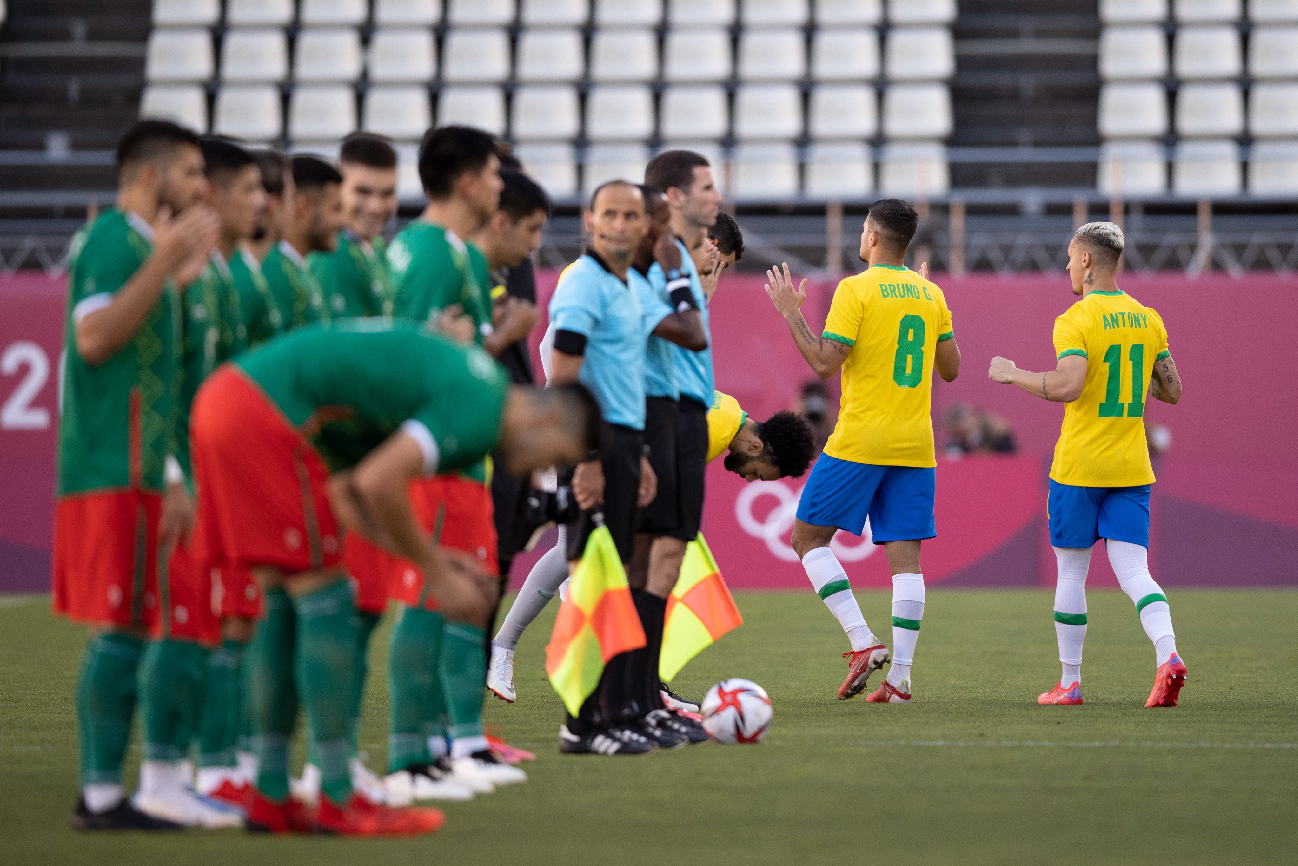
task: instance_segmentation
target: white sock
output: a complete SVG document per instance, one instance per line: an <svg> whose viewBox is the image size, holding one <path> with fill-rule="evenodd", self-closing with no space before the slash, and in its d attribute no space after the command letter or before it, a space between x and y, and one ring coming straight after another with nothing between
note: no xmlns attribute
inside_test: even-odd
<svg viewBox="0 0 1298 866"><path fill-rule="evenodd" d="M809 551L801 560L813 587L840 624L848 637L853 651L860 651L868 648L877 642L869 628L858 606L843 568L829 547L821 547Z"/></svg>
<svg viewBox="0 0 1298 866"><path fill-rule="evenodd" d="M175 761L143 760L140 765L138 791L141 796L148 797L157 797L164 796L178 784L180 776L179 762Z"/></svg>
<svg viewBox="0 0 1298 866"><path fill-rule="evenodd" d="M95 814L99 814L115 808L124 798L123 786L119 783L94 783L84 785L82 791L84 800L88 811Z"/></svg>
<svg viewBox="0 0 1298 866"><path fill-rule="evenodd" d="M256 754L252 752L238 751L236 757L238 772L236 779L246 784L251 784L255 782L258 772L258 760Z"/></svg>
<svg viewBox="0 0 1298 866"><path fill-rule="evenodd" d="M566 558L566 527L559 527L557 543L535 563L492 642L493 646L511 650L515 649L524 631L542 611L557 591L559 586L568 576L568 566Z"/></svg>
<svg viewBox="0 0 1298 866"><path fill-rule="evenodd" d="M1060 683L1066 688L1074 683L1080 683L1080 672L1083 647L1087 626L1087 613L1085 587L1091 553L1091 548L1064 548L1054 547L1057 561L1058 573L1054 605L1054 619L1062 671Z"/></svg>
<svg viewBox="0 0 1298 866"><path fill-rule="evenodd" d="M449 748L445 737L441 735L436 735L428 737L428 746L431 757L435 760L445 757L449 754Z"/></svg>
<svg viewBox="0 0 1298 866"><path fill-rule="evenodd" d="M213 767L200 767L197 772L196 788L199 793L206 795L217 789L227 780L236 785L239 783L239 771L236 767L217 766Z"/></svg>
<svg viewBox="0 0 1298 866"><path fill-rule="evenodd" d="M1109 559L1121 588L1135 603L1140 620L1148 637L1155 646L1157 663L1160 667L1176 652L1175 639L1168 602L1160 587L1153 579L1148 568L1148 552L1145 547L1127 542L1109 540L1107 546Z"/></svg>
<svg viewBox="0 0 1298 866"><path fill-rule="evenodd" d="M893 574L892 614L893 658L886 680L896 688L910 679L914 653L925 606L925 587L923 575L914 573Z"/></svg>
<svg viewBox="0 0 1298 866"><path fill-rule="evenodd" d="M450 755L452 759L468 757L480 751L485 751L489 749L489 743L484 735L457 738L452 741Z"/></svg>

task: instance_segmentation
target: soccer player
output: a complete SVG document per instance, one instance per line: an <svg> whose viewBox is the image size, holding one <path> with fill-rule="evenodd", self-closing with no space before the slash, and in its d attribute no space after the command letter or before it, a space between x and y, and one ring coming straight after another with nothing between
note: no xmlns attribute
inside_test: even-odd
<svg viewBox="0 0 1298 866"><path fill-rule="evenodd" d="M735 218L730 214L723 211L719 211L714 225L708 228L707 233L709 239L715 244L725 267L732 266L741 259L745 248L742 233Z"/></svg>
<svg viewBox="0 0 1298 866"><path fill-rule="evenodd" d="M1132 599L1144 630L1155 647L1157 672L1146 707L1175 707L1188 670L1178 654L1168 601L1148 569L1150 486L1154 480L1143 423L1146 393L1165 403L1178 403L1183 384L1168 348L1168 333L1159 315L1121 290L1115 279L1125 244L1122 229L1110 222L1092 222L1077 229L1068 248L1072 293L1081 298L1056 320L1053 337L1058 367L1043 374L1022 370L1003 356L992 359L988 376L997 383L1012 384L1042 399L1067 404L1051 470L1048 509L1050 535L1058 566L1054 616L1062 668L1060 683L1037 699L1043 705L1082 705L1080 669L1087 622L1085 585L1093 544L1104 538L1111 565L1124 592Z"/></svg>
<svg viewBox="0 0 1298 866"><path fill-rule="evenodd" d="M342 175L335 167L318 157L300 154L291 158L294 193L283 215L282 237L262 262L262 269L284 330L319 321L327 321L332 317L319 282L308 267L306 256L313 251L333 252L344 222L341 194Z"/></svg>
<svg viewBox="0 0 1298 866"><path fill-rule="evenodd" d="M341 524L417 564L425 578L423 592L435 598L450 619L482 628L490 612L495 580L470 556L436 546L414 518L409 483L422 475L474 465L499 444L512 472L577 461L589 449L598 411L586 389L511 389L502 370L479 348L458 346L412 323L348 320L332 326L313 325L285 335L219 369L201 388L193 407L192 437L200 500L199 546L207 563L233 563L252 570L265 598L265 613L248 653L249 685L259 769L247 816L251 828L281 832L302 826L349 835L396 835L436 830L444 820L437 810L391 810L354 795L349 772L353 662L356 621L352 589L341 568ZM300 696L309 720L313 750L322 774L322 796L315 812L305 814L288 799L287 755Z"/></svg>
<svg viewBox="0 0 1298 866"><path fill-rule="evenodd" d="M252 237L246 245L257 262L262 262L283 236L283 228L287 211L291 210L295 195L291 165L286 155L274 149L265 149L253 152L261 173L262 183L267 196L264 207L259 209Z"/></svg>
<svg viewBox="0 0 1298 866"><path fill-rule="evenodd" d="M883 545L893 574L892 614L895 657L884 684L866 698L871 702L908 703L912 700L911 668L926 599L920 558L921 540L936 536L933 508L936 466L931 417L932 370L949 382L958 376L960 357L944 295L937 286L904 266L904 258L919 221L915 209L907 202L888 198L870 206L861 237L860 256L869 269L838 283L822 336L815 336L801 313L806 281L796 288L787 268L768 270L767 293L785 320L804 359L822 380L842 370L839 420L801 494L791 541L815 590L841 624L851 643L848 674L837 695L843 701L862 692L871 673L890 660L889 651L872 633L860 611L844 570L829 546L839 528L860 536L868 518L874 543Z"/></svg>
<svg viewBox="0 0 1298 866"><path fill-rule="evenodd" d="M202 201L206 184L197 134L167 121L141 120L125 133L118 146L119 191L116 204L78 234L71 247L54 533L52 609L91 628L76 693L81 794L71 822L78 829L165 829L179 826L138 812L124 797L120 770L131 733L137 692L137 673L149 629L159 612L157 576L160 561L193 520L184 484L167 484L163 465L173 443L175 403L171 385L179 372L178 285L189 285L204 270L218 234L218 218Z"/></svg>

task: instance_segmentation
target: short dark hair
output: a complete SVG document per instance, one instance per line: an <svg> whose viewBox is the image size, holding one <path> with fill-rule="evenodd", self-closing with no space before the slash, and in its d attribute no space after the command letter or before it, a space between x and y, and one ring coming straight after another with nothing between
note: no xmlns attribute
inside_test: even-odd
<svg viewBox="0 0 1298 866"><path fill-rule="evenodd" d="M801 477L807 470L815 451L815 443L811 427L807 419L794 412L785 410L778 413L767 420L756 425L756 433L765 446L764 451L771 455L781 477Z"/></svg>
<svg viewBox="0 0 1298 866"><path fill-rule="evenodd" d="M317 192L329 185L342 183L342 175L336 167L322 158L312 155L301 154L291 157L291 169L295 187L298 192Z"/></svg>
<svg viewBox="0 0 1298 866"><path fill-rule="evenodd" d="M694 181L694 168L699 167L708 167L710 164L706 158L698 153L686 150L668 150L657 155L647 164L644 183L665 192L671 188L677 188L689 193Z"/></svg>
<svg viewBox="0 0 1298 866"><path fill-rule="evenodd" d="M431 129L423 136L418 153L418 171L423 189L430 199L439 200L450 196L456 182L465 172L479 172L497 152L497 139L485 131L471 127L450 125Z"/></svg>
<svg viewBox="0 0 1298 866"><path fill-rule="evenodd" d="M886 245L895 252L905 252L915 234L918 224L918 212L910 203L899 199L885 199L874 202L869 208L868 218L873 220Z"/></svg>
<svg viewBox="0 0 1298 866"><path fill-rule="evenodd" d="M543 211L548 219L551 213L551 202L543 188L532 179L519 172L501 172L503 187L500 195L498 208L516 222L530 216L538 211Z"/></svg>
<svg viewBox="0 0 1298 866"><path fill-rule="evenodd" d="M565 413L571 416L574 423L583 433L583 447L587 452L603 448L603 429L601 406L591 390L579 382L570 382L561 384L551 384L539 393L549 398L557 400Z"/></svg>
<svg viewBox="0 0 1298 866"><path fill-rule="evenodd" d="M223 184L228 182L231 177L246 167L257 165L254 157L248 150L231 140L217 136L205 136L199 141L204 159L205 174L209 181Z"/></svg>
<svg viewBox="0 0 1298 866"><path fill-rule="evenodd" d="M344 164L353 164L380 169L394 169L397 164L397 154L390 141L386 137L366 132L354 132L342 140L339 163Z"/></svg>
<svg viewBox="0 0 1298 866"><path fill-rule="evenodd" d="M119 140L116 156L119 171L134 167L140 163L162 159L170 160L178 148L187 145L200 148L200 138L196 132L171 121L156 119L142 119L131 125Z"/></svg>
<svg viewBox="0 0 1298 866"><path fill-rule="evenodd" d="M291 173L288 157L279 151L271 149L263 149L253 152L253 157L260 170L263 188L267 194L277 197L282 196L284 191L284 178Z"/></svg>
<svg viewBox="0 0 1298 866"><path fill-rule="evenodd" d="M640 190L642 185L633 183L622 179L612 179L604 182L595 188L591 195L589 202L589 207L593 212L595 203L599 194L607 188L614 186L625 186L633 189Z"/></svg>
<svg viewBox="0 0 1298 866"><path fill-rule="evenodd" d="M737 263L742 257L744 250L744 244L742 232L734 216L719 210L715 224L707 229L707 234L716 244L719 251L724 255L734 255L734 259Z"/></svg>

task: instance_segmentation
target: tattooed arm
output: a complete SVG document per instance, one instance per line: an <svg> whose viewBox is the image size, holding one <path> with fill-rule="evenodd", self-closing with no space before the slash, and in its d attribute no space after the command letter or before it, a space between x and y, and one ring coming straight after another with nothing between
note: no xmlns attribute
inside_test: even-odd
<svg viewBox="0 0 1298 866"><path fill-rule="evenodd" d="M998 356L992 359L989 370L989 379L1002 384L1012 384L1033 395L1054 402L1071 402L1079 398L1084 386L1088 362L1085 356L1073 354L1059 359L1056 370L1038 373L1019 369L1011 360Z"/></svg>
<svg viewBox="0 0 1298 866"><path fill-rule="evenodd" d="M1155 362L1151 377L1151 395L1160 401L1171 404L1176 404L1182 396L1182 383L1174 361L1170 355Z"/></svg>
<svg viewBox="0 0 1298 866"><path fill-rule="evenodd" d="M788 267L785 263L782 269L774 268L767 271L768 282L765 287L776 308L783 316L802 355L820 379L828 379L841 368L851 350L851 346L816 335L803 317L800 308L806 297L806 279L796 289Z"/></svg>

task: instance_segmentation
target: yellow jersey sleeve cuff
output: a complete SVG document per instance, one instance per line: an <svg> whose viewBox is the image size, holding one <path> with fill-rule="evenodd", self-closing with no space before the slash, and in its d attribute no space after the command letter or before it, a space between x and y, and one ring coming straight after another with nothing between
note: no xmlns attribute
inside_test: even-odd
<svg viewBox="0 0 1298 866"><path fill-rule="evenodd" d="M855 341L852 339L826 330L822 334L822 338L832 340L843 344L850 347L854 346Z"/></svg>
<svg viewBox="0 0 1298 866"><path fill-rule="evenodd" d="M1069 349L1057 354L1057 360L1058 360L1071 355L1076 355L1084 358L1088 358L1086 351L1079 349Z"/></svg>
<svg viewBox="0 0 1298 866"><path fill-rule="evenodd" d="M1163 350L1157 354L1155 358L1155 362L1161 361L1166 358L1170 358L1170 350Z"/></svg>
<svg viewBox="0 0 1298 866"><path fill-rule="evenodd" d="M954 334L951 330L938 336L937 342L942 342L947 340L954 339Z"/></svg>

